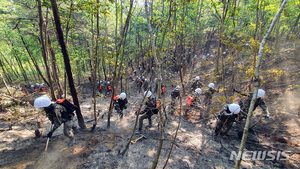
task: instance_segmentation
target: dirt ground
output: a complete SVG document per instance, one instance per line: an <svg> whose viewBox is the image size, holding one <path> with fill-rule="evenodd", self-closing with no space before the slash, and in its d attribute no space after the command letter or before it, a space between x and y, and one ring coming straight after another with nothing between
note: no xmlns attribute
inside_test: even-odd
<svg viewBox="0 0 300 169"><path fill-rule="evenodd" d="M134 144L130 144L129 148L123 156L121 154L130 137L134 127L135 121L134 113L142 99L142 94L137 94L134 86L127 95L129 102L128 109L124 110L125 116L121 121L114 110L111 120L111 127L107 129L107 119L108 97L97 98L97 109L101 110L97 126L94 132L89 132L93 124L92 93L90 84L87 82L78 89L81 109L87 129L81 130L75 135L76 141L72 147L68 147L69 139L63 135L62 126L55 132L49 143L48 152L44 151L46 143L46 135L51 123L44 115L42 119L43 125L41 138L34 138L34 130L30 130L16 122L12 127L13 131L8 129L9 121L4 120L8 112L0 112L0 168L29 169L57 169L64 168L71 169L75 168L108 169L146 169L151 168L158 146L160 135L158 125L159 120L158 115L153 115L153 127L145 127L142 134L146 137L139 140ZM300 104L300 93L297 88L288 87L293 84L300 85L295 80L299 79L299 75L289 75L284 82L277 81L265 87L267 93L265 99L271 114L270 119L264 119L255 126L248 136L246 147L246 151L290 151L288 160L259 161L251 160L242 162L242 168L263 168L267 169L286 168L300 168L300 120L298 116L297 109ZM204 119L199 119L199 115L204 111L193 111L186 117L182 117L180 127L166 168L175 169L196 168L211 168L222 169L234 167L235 161L230 160L231 151L238 151L241 139L238 134L243 131L244 123L237 122L225 138L213 136L216 119L212 113ZM179 120L179 107L178 105L174 116L168 113L163 135L164 141L157 168L163 168L167 159ZM168 112L171 99L170 94L173 88L167 83L166 103ZM258 121L262 113L261 109L257 107L251 125ZM236 83L241 84L239 88L245 87L246 82L238 78ZM223 107L214 100L212 105L218 107L218 111ZM200 71L198 63L195 74L204 75ZM212 65L205 68L209 74ZM141 134L135 134L133 139L139 138ZM206 86L210 82L203 80ZM149 123L145 119L144 126ZM216 86L222 86L220 81ZM178 73L174 75L178 80ZM216 95L222 96L222 92ZM185 105L185 97L182 101ZM292 71L286 69L287 73ZM179 105L179 100L175 103ZM228 79L231 76L229 72ZM234 102L240 99L236 98ZM276 65L268 65L271 67Z"/></svg>

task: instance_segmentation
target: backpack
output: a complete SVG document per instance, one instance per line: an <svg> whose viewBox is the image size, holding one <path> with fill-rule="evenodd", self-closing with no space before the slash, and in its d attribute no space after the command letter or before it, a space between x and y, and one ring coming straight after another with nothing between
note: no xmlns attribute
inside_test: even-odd
<svg viewBox="0 0 300 169"><path fill-rule="evenodd" d="M61 105L65 107L68 113L73 114L74 111L78 109L78 107L66 99L64 98L62 99L58 99L56 102L56 103Z"/></svg>

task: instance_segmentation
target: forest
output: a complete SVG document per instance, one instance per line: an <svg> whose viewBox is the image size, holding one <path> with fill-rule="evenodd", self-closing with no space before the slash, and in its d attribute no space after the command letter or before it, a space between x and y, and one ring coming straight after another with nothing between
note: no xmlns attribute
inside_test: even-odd
<svg viewBox="0 0 300 169"><path fill-rule="evenodd" d="M193 168L235 169L246 168L300 168L300 71L300 0L113 0L0 0L0 158L0 168L8 169L63 168L109 168L123 169L170 168L174 169Z"/></svg>

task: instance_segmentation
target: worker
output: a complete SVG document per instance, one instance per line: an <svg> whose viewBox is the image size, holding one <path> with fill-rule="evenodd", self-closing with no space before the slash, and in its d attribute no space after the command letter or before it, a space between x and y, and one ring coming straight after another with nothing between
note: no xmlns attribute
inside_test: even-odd
<svg viewBox="0 0 300 169"><path fill-rule="evenodd" d="M53 125L52 129L51 130L47 135L48 138L51 138L54 131L63 123L64 127L63 131L65 136L66 136L70 139L69 146L72 146L75 142L75 140L73 132L77 131L77 127L74 122L73 120L74 116L74 113L69 111L63 106L60 104L51 101L48 97L44 96L40 97L38 97L34 102L34 107L39 108L44 108L46 115ZM72 133L71 129L74 129Z"/></svg>

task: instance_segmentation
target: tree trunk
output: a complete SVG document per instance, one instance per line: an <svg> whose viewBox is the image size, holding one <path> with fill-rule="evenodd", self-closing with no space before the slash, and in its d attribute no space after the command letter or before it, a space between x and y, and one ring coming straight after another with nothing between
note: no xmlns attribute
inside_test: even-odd
<svg viewBox="0 0 300 169"><path fill-rule="evenodd" d="M50 38L48 31L47 33L47 38L46 36L49 45L48 46L50 53L51 63L54 79L55 82L57 86L59 98L62 98L63 92L62 85L61 87L60 81L58 75L56 60L55 52L54 52Z"/></svg>
<svg viewBox="0 0 300 169"><path fill-rule="evenodd" d="M117 85L115 89L115 83L119 81L119 79L116 79L116 73L118 62L118 57L120 53L121 46L123 45L124 40L127 35L128 25L129 27L129 22L131 18L131 12L133 4L133 0L130 0L130 6L127 17L124 27L122 31L122 37L120 42L118 46L118 50L116 52L116 59L114 71L112 87L112 94L109 109L108 118L107 127L110 127L110 117L112 112L113 98L114 95L117 89Z"/></svg>
<svg viewBox="0 0 300 169"><path fill-rule="evenodd" d="M257 96L259 84L259 69L261 61L263 55L264 47L267 38L271 32L275 24L277 19L279 19L281 13L287 1L288 0L284 0L280 8L276 14L271 24L267 33L263 39L260 46L258 58L257 63L255 70L255 76L254 83L255 81L254 88L254 93L251 102L250 106L249 111L246 122L242 139L238 155L239 159L237 160L235 165L235 169L240 169L241 159L242 158L240 158L243 153L245 147L246 139L247 141L248 130L250 123L254 106Z"/></svg>
<svg viewBox="0 0 300 169"><path fill-rule="evenodd" d="M2 81L6 88L10 96L13 97L4 79L1 73L0 72L0 76L2 80Z"/></svg>
<svg viewBox="0 0 300 169"><path fill-rule="evenodd" d="M4 66L1 59L0 60L0 65L4 74L6 78L9 82L11 84L12 84L12 80L11 79L7 74L5 68L4 70Z"/></svg>
<svg viewBox="0 0 300 169"><path fill-rule="evenodd" d="M11 65L1 51L0 52L7 64L8 65L9 65L12 71L16 78L19 78L19 76L15 71L12 66L12 63ZM3 64L4 64L4 63L3 62Z"/></svg>
<svg viewBox="0 0 300 169"><path fill-rule="evenodd" d="M197 15L196 13L194 24L195 22L194 26L195 25L194 37L193 38L193 44L195 45L196 42L195 41L198 31L198 24L200 17L201 19L201 14L203 2L203 0L201 0L200 11L199 10L199 6L200 0L198 0L197 11ZM199 20L198 18L199 15ZM201 40L202 42L202 37Z"/></svg>
<svg viewBox="0 0 300 169"><path fill-rule="evenodd" d="M56 5L56 0L51 0L52 7L54 19L55 19L55 24L61 47L61 51L63 55L65 66L66 71L68 76L70 90L73 98L74 104L79 108L76 110L76 114L78 119L78 123L81 128L84 129L86 128L83 117L81 113L80 107L77 95L76 89L74 85L71 67L70 65L70 61L67 49L64 41L63 32L61 26L60 18L58 12L57 3Z"/></svg>
<svg viewBox="0 0 300 169"><path fill-rule="evenodd" d="M233 15L233 26L235 27L236 26L235 22L235 18L236 6L236 1L238 0L234 0L234 4Z"/></svg>
<svg viewBox="0 0 300 169"><path fill-rule="evenodd" d="M159 62L158 58L156 54L155 43L154 38L154 34L152 30L152 28L150 22L148 10L147 0L145 0L145 12L147 20L147 24L150 35L151 45L152 54L155 59L157 70L158 68L158 86L161 86L161 66ZM163 142L163 124L162 119L163 119L161 111L161 106L160 106L159 106L160 126L160 139L159 144L154 161L153 162L151 169L155 169L157 165L160 154L162 148ZM158 99L159 105L161 105L161 89L162 88L158 87Z"/></svg>
<svg viewBox="0 0 300 169"><path fill-rule="evenodd" d="M19 67L21 68L21 72L25 81L28 83L28 78L26 74L26 72L23 66L21 61L20 60L20 59L16 53L17 52L13 51L13 54L17 62Z"/></svg>
<svg viewBox="0 0 300 169"><path fill-rule="evenodd" d="M45 43L43 35L43 25L44 25L42 13L41 2L40 0L36 0L38 3L39 22L40 34L42 49L42 53L44 60L46 68L48 80L50 85L50 89L51 95L52 100L56 100L55 93L54 95L54 90L51 78L49 63L48 57L46 51ZM48 28L45 28L45 32L46 30Z"/></svg>
<svg viewBox="0 0 300 169"><path fill-rule="evenodd" d="M256 15L256 24L254 36L254 40L257 40L258 36L257 35L259 24L259 14L258 16L259 12L259 0L257 0Z"/></svg>

